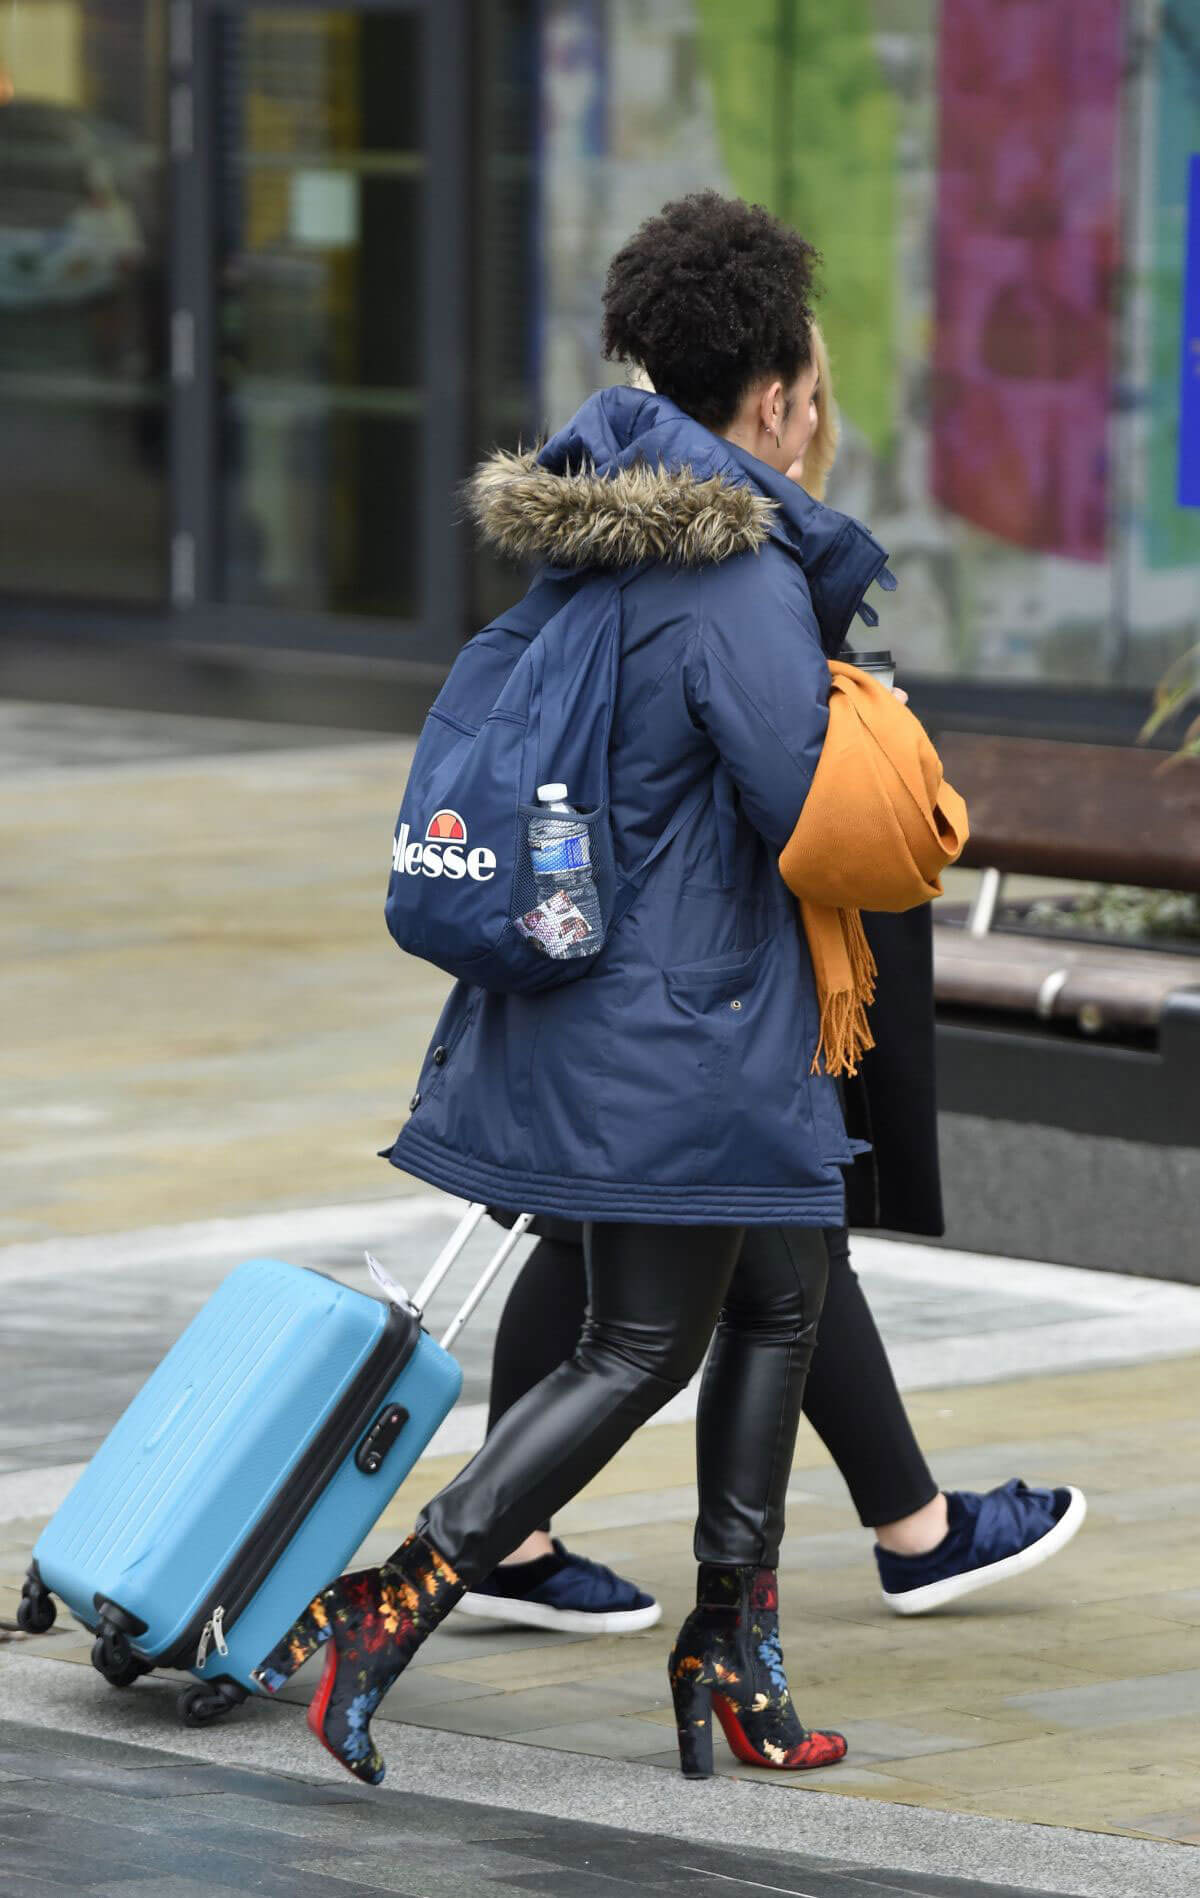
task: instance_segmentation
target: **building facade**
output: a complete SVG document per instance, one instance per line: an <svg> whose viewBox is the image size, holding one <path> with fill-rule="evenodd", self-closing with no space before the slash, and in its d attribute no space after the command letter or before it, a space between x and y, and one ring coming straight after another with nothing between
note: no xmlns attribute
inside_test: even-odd
<svg viewBox="0 0 1200 1898"><path fill-rule="evenodd" d="M592 387L623 375L599 356L599 292L611 250L667 198L708 185L768 204L824 254L821 313L834 367L844 438L828 499L871 524L902 582L882 621L902 673L935 704L975 723L1133 735L1155 679L1200 636L1200 458L1183 398L1200 369L1200 294L1188 326L1188 271L1200 283L1200 231L1188 227L1189 160L1200 151L1200 14L1184 0L546 0L371 0L307 6L264 0L12 0L0 31L0 645L89 641L94 651L221 653L230 665L266 655L331 682L414 667L429 682L519 583L473 550L456 495L476 456L559 424Z"/></svg>

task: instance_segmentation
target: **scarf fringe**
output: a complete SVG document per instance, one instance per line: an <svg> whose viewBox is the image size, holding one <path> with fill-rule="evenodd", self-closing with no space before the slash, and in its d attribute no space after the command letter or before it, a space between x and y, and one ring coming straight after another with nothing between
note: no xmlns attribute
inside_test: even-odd
<svg viewBox="0 0 1200 1898"><path fill-rule="evenodd" d="M875 998L877 968L857 908L837 911L849 972L849 983L820 995L820 1033L810 1072L819 1073L822 1058L826 1075L856 1076L860 1058L875 1046L866 1011Z"/></svg>

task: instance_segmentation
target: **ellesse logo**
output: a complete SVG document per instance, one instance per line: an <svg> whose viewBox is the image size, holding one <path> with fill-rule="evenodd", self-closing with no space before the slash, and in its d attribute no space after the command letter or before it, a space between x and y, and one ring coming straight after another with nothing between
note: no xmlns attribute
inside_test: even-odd
<svg viewBox="0 0 1200 1898"><path fill-rule="evenodd" d="M426 830L426 839L465 842L467 834L465 823L458 813L450 809L443 809L432 818Z"/></svg>
<svg viewBox="0 0 1200 1898"><path fill-rule="evenodd" d="M466 852L467 828L461 814L447 808L438 811L427 824L424 841L411 839L411 827L402 823L394 842L392 861L394 873L401 875L445 876L453 880L468 878L477 882L487 882L495 875L497 864L495 853L484 847L476 847Z"/></svg>

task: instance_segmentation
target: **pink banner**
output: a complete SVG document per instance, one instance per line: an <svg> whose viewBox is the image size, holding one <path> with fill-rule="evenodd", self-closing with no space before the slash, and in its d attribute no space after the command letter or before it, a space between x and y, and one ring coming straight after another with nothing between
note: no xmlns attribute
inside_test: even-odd
<svg viewBox="0 0 1200 1898"><path fill-rule="evenodd" d="M1092 560L1105 558L1109 502L1107 437L1114 335L1114 274L1119 260L1118 115L1122 57L1121 0L942 0L940 45L938 190L935 238L935 330L931 408L934 496L942 505L1006 540L1028 548Z"/></svg>

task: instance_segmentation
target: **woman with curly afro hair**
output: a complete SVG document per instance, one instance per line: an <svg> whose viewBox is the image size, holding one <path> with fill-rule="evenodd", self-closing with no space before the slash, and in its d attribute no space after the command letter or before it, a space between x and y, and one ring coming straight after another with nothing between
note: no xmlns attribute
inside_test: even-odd
<svg viewBox="0 0 1200 1898"><path fill-rule="evenodd" d="M583 1224L589 1315L575 1352L501 1415L478 1454L422 1511L414 1533L388 1562L333 1583L263 1663L259 1679L274 1689L323 1641L331 1658L309 1718L328 1747L361 1779L383 1776L369 1718L422 1639L691 1379L711 1344L698 1413L697 1598L668 1663L684 1773L711 1774L713 1710L740 1760L786 1771L831 1765L846 1753L842 1736L803 1727L790 1698L779 1640L776 1572L795 1433L826 1282L825 1230L845 1223L845 1170L867 1143L846 1136L811 950L778 866L812 786L829 723L830 666L872 581L892 585L885 553L863 526L814 499L786 477L814 431L813 246L761 208L705 192L664 206L613 257L602 299L605 352L644 370L655 387L602 389L537 452L496 452L473 478L470 503L483 535L511 557L540 563L526 596L481 635L486 653L516 651L554 619L560 636L602 608L619 616L620 652L609 751L609 813L618 869L628 874L662 846L584 978L526 995L457 985L450 994L421 1070L411 1116L387 1155L396 1166L457 1196Z"/></svg>
<svg viewBox="0 0 1200 1898"><path fill-rule="evenodd" d="M1083 1493L1067 1485L1050 1492L1012 1481L983 1494L940 1490L921 1451L863 1289L852 1267L849 1227L923 1236L944 1234L937 1126L932 916L926 905L904 913L863 915L877 970L877 997L871 1011L874 1044L855 1075L841 1082L846 1125L869 1130L873 1147L847 1171L847 1226L825 1231L829 1271L818 1345L803 1391L803 1414L831 1453L864 1527L872 1529L883 1602L898 1616L925 1615L986 1587L1018 1580L1068 1544L1087 1514ZM608 1635L640 1632L661 1619L661 1606L633 1581L563 1546L546 1522L462 1599L462 1612L499 1624ZM494 1341L488 1427L574 1352L587 1316L587 1285L581 1225L541 1220L533 1228L538 1240L509 1290ZM816 371L816 428L788 476L821 501L837 454L840 430L830 357L817 321L809 325ZM769 1230L749 1228L744 1246L772 1243ZM510 1225L516 1215L493 1210L493 1216ZM638 371L638 386L653 391L649 377Z"/></svg>
<svg viewBox="0 0 1200 1898"><path fill-rule="evenodd" d="M809 404L816 378L811 331L814 270L820 259L814 247L761 208L706 192L664 206L611 260L603 295L603 343L606 356L643 367L655 389L706 428L737 441L783 472L800 455L817 419Z"/></svg>

